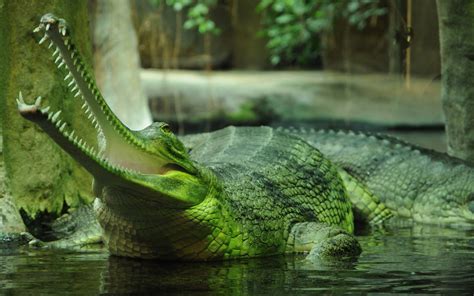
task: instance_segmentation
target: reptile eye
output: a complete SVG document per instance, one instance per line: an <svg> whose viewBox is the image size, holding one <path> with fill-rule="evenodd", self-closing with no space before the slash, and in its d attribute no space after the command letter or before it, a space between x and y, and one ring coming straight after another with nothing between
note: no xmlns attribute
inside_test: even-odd
<svg viewBox="0 0 474 296"><path fill-rule="evenodd" d="M160 126L161 131L165 133L171 133L171 130L168 124L164 123Z"/></svg>

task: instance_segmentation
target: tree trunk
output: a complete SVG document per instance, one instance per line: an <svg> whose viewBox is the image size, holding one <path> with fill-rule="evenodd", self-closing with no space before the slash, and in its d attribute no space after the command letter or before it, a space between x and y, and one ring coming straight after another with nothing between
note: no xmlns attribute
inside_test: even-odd
<svg viewBox="0 0 474 296"><path fill-rule="evenodd" d="M389 20L388 37L389 72L390 74L401 75L402 73L402 50L400 46L400 42L396 42L396 38L397 32L403 30L401 23L402 23L401 16L401 0L389 0Z"/></svg>
<svg viewBox="0 0 474 296"><path fill-rule="evenodd" d="M96 0L94 10L94 42L95 48L94 57L95 71L97 82L109 106L123 123L132 129L142 129L152 123L151 113L148 106L148 101L142 88L139 74L140 66L136 33L132 24L131 11L129 0Z"/></svg>
<svg viewBox="0 0 474 296"><path fill-rule="evenodd" d="M446 120L446 127L448 142L448 154L473 162L474 162L474 0L437 0L440 35L442 79L442 95L443 107Z"/></svg>
<svg viewBox="0 0 474 296"><path fill-rule="evenodd" d="M41 45L37 44L42 35L33 33L33 29L37 26L42 15L48 12L53 12L58 16L64 18L73 29L75 44L90 62L90 37L88 27L87 1L63 0L35 1L19 0L0 0L0 95L1 119L3 130L3 153L9 189L16 205L33 218L40 212L47 212L57 215L63 210L65 204L74 207L92 200L90 176L81 168L37 127L20 116L17 110L15 99L21 89L26 102L32 103L37 96L42 96L44 104L50 105L53 110L63 110L63 116L88 141L95 142L95 135L84 115L79 112L80 102L72 97L63 81L65 70L58 71L51 58L52 51L47 49L48 41Z"/></svg>

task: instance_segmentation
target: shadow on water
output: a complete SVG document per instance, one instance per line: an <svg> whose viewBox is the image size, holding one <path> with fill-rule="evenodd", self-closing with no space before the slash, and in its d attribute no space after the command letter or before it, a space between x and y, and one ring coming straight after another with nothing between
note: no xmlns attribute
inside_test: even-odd
<svg viewBox="0 0 474 296"><path fill-rule="evenodd" d="M399 225L375 230L358 236L364 251L359 259L353 262L310 262L303 260L303 256L283 256L222 262L177 263L137 260L109 256L106 252L71 253L22 250L0 252L0 293L37 294L86 294L152 293L209 295L222 294L238 295L297 294L365 292L428 293L474 293L474 283L471 278L474 273L474 231L462 231L435 227Z"/></svg>

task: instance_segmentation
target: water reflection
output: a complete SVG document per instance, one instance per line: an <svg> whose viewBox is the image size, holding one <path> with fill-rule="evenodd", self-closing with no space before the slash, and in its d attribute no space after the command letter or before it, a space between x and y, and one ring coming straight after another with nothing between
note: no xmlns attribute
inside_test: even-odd
<svg viewBox="0 0 474 296"><path fill-rule="evenodd" d="M75 253L43 252L24 250L4 251L0 255L0 295L4 292L65 294L86 294L151 293L208 295L223 294L237 295L246 294L256 295L261 294L312 294L316 292L336 293L353 292L448 293L454 292L472 294L474 287L472 276L474 269L474 231L460 231L435 227L398 225L381 230L376 230L358 237L364 250L360 258L352 262L307 262L300 256L285 256L223 262L197 263L166 263L153 261L135 260L110 256L104 252Z"/></svg>

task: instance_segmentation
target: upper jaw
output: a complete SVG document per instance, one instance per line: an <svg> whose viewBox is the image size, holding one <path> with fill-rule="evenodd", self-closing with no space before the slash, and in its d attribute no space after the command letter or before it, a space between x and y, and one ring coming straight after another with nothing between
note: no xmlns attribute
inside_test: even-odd
<svg viewBox="0 0 474 296"><path fill-rule="evenodd" d="M140 172L136 165L126 166L128 159L132 159L131 155L135 155L135 158L147 160L153 159L155 170L142 171L145 173L152 173L159 172L161 167L167 163L167 160L159 157L150 157L151 154L146 151L146 147L143 142L138 139L131 130L126 127L115 115L111 110L95 84L95 80L87 66L82 60L81 56L72 42L69 34L69 30L64 20L57 17L52 14L45 14L41 19L39 26L33 30L36 32L44 31L44 35L39 42L40 44L46 41L50 41L49 47L53 52L52 57L60 70L63 66L66 70L66 74L64 79L68 85L74 97L81 101L81 109L94 127L101 140L100 150L101 154L99 155L99 149L95 149L94 154L100 158L107 158L108 162L124 169Z"/></svg>

